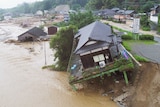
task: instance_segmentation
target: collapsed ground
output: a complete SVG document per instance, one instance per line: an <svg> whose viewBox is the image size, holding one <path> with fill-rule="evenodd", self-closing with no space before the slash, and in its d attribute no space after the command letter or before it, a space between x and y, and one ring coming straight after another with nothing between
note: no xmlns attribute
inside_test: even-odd
<svg viewBox="0 0 160 107"><path fill-rule="evenodd" d="M104 77L104 79L100 78L98 78L91 80L86 83L83 84L83 91L92 91L97 92L103 96L108 96L112 99L116 98L116 97L121 95L127 92L129 92L131 95L125 98L122 103L126 103L124 104L128 106L126 107L160 107L160 77L160 65L155 63L147 62L146 63L142 63L142 65L139 69L138 71L133 72L130 77L130 85L126 86L125 82L121 74L115 79L115 78L111 76L107 77L109 76ZM131 76L134 76L134 78L131 78ZM136 73L135 77L134 74L134 73Z"/></svg>
<svg viewBox="0 0 160 107"><path fill-rule="evenodd" d="M92 79L83 85L86 92L86 90L98 92L104 96L108 96L112 99L116 98L116 97L121 95L127 92L129 92L131 95L122 100L122 103L128 105L128 107L160 107L160 77L160 65L158 64L157 64L159 60L159 57L157 48L159 48L159 43L151 43L151 44L147 42L147 44L139 43L132 43L132 52L144 57L147 58L149 58L145 56L150 56L152 53L152 56L155 56L151 58L157 58L157 62L154 62L156 61L151 59L149 60L153 62L140 63L143 65L134 71L129 72L129 79L130 83L127 87L126 85L122 74L115 74L111 76L107 76L107 75L101 78ZM148 52L141 54L142 51L146 49L146 47ZM157 47L155 48L152 47ZM115 78L116 76L116 80Z"/></svg>

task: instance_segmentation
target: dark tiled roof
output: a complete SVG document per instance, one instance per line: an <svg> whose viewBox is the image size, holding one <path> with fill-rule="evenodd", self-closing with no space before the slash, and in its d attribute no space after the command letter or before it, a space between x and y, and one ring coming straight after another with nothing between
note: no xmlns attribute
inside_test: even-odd
<svg viewBox="0 0 160 107"><path fill-rule="evenodd" d="M26 33L28 33L34 36L40 37L41 36L46 36L48 34L46 33L41 29L37 27L35 27L31 29L20 35L18 36L21 36Z"/></svg>
<svg viewBox="0 0 160 107"><path fill-rule="evenodd" d="M125 14L130 14L134 13L134 10L127 10L126 9Z"/></svg>
<svg viewBox="0 0 160 107"><path fill-rule="evenodd" d="M116 12L112 10L108 9L104 9L102 12L106 15L115 15Z"/></svg>
<svg viewBox="0 0 160 107"><path fill-rule="evenodd" d="M112 31L110 26L105 24L98 21L96 21L80 29L77 35L75 36L78 37L80 36L80 39L76 49L75 52L77 51L90 40L99 41L101 41L111 43L112 41L111 35L112 37L112 34L113 36Z"/></svg>
<svg viewBox="0 0 160 107"><path fill-rule="evenodd" d="M124 14L128 15L133 13L135 11L133 10L120 10L116 12L119 14Z"/></svg>
<svg viewBox="0 0 160 107"><path fill-rule="evenodd" d="M87 52L91 50L94 50L95 49L104 47L109 46L109 43L105 42L98 42L95 44L89 45L81 48L81 49L76 52L76 54L79 54Z"/></svg>
<svg viewBox="0 0 160 107"><path fill-rule="evenodd" d="M119 11L121 9L115 7L115 8L110 9L114 11Z"/></svg>

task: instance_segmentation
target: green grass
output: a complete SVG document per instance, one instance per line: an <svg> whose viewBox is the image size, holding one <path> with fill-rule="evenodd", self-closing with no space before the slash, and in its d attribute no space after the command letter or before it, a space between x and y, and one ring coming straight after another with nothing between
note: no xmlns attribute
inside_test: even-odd
<svg viewBox="0 0 160 107"><path fill-rule="evenodd" d="M133 40L129 40L127 41L123 41L123 45L126 49L127 51L131 51L131 42L129 42Z"/></svg>
<svg viewBox="0 0 160 107"><path fill-rule="evenodd" d="M131 49L131 45L134 44L141 44L152 45L156 43L157 43L157 42L149 40L124 40L123 43L124 44L130 47Z"/></svg>
<svg viewBox="0 0 160 107"><path fill-rule="evenodd" d="M137 61L142 62L149 62L149 60L143 57L138 55L134 55L134 57Z"/></svg>
<svg viewBox="0 0 160 107"><path fill-rule="evenodd" d="M113 28L118 30L122 32L126 32L128 35L132 36L134 34L132 32L118 28L119 27L112 26Z"/></svg>

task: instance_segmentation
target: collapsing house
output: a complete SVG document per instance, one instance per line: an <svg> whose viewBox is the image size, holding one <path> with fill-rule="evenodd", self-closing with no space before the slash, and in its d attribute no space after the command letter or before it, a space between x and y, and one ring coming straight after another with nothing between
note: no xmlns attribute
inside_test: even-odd
<svg viewBox="0 0 160 107"><path fill-rule="evenodd" d="M24 42L25 41L36 41L43 37L43 38L46 37L47 33L46 33L41 29L37 27L33 27L33 28L29 30L18 36L18 41Z"/></svg>
<svg viewBox="0 0 160 107"><path fill-rule="evenodd" d="M78 83L107 74L108 75L112 73L114 73L118 71L120 72L124 72L125 79L127 84L128 84L128 80L126 72L128 69L133 68L133 64L132 61L127 53L121 44L122 41L120 36L113 34L111 26L100 22L96 21L80 29L76 35L75 34L74 40L73 53L72 53L68 71L70 71L71 75L70 76L70 84L72 85Z"/></svg>

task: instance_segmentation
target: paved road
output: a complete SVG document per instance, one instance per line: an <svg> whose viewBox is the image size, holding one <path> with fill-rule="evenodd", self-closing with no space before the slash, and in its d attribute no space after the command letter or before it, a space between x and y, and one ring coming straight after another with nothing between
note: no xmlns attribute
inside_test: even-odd
<svg viewBox="0 0 160 107"><path fill-rule="evenodd" d="M154 40L160 43L160 36L158 37L159 36L154 36Z"/></svg>
<svg viewBox="0 0 160 107"><path fill-rule="evenodd" d="M156 31L144 31L140 30L139 32L142 34L150 34L154 36L154 40L158 42L158 43L152 45L140 44L133 44L132 48L132 52L144 57L150 60L151 62L160 63L160 35L157 34ZM132 27L131 29L128 25L119 23L115 23L110 21L105 21L108 23L113 26L115 26L125 30L132 31Z"/></svg>
<svg viewBox="0 0 160 107"><path fill-rule="evenodd" d="M151 62L160 63L160 43L158 43L153 45L139 44L133 44L132 49L133 52L150 60Z"/></svg>

